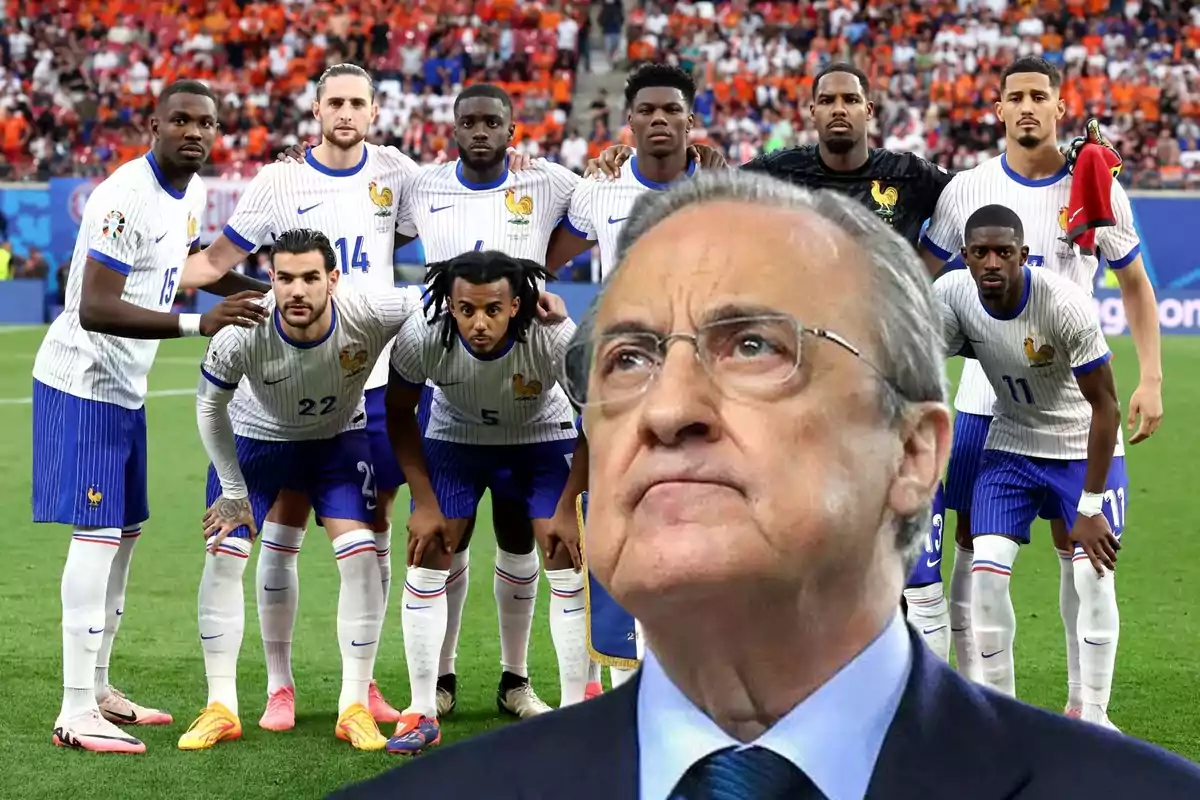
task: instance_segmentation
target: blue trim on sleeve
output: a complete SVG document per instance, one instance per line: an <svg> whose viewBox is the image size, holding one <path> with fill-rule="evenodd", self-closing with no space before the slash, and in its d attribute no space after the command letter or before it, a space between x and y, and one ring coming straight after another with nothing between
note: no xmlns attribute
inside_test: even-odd
<svg viewBox="0 0 1200 800"><path fill-rule="evenodd" d="M402 375L393 367L389 364L389 372L390 376L395 378L399 383L408 388L416 390L420 390L424 388L425 383L415 383L407 379Z"/></svg>
<svg viewBox="0 0 1200 800"><path fill-rule="evenodd" d="M570 222L569 218L564 217L561 223L566 230L574 236L587 241L596 241L592 237L579 229Z"/></svg>
<svg viewBox="0 0 1200 800"><path fill-rule="evenodd" d="M241 249L252 253L257 249L257 245L251 242L235 230L234 228L227 224L223 229L224 235L234 244Z"/></svg>
<svg viewBox="0 0 1200 800"><path fill-rule="evenodd" d="M1131 251L1122 258L1108 261L1108 265L1113 269L1121 269L1127 266L1135 260L1140 255L1141 249L1140 243L1133 247Z"/></svg>
<svg viewBox="0 0 1200 800"><path fill-rule="evenodd" d="M219 388L230 391L233 391L237 389L237 384L228 382L215 377L202 366L201 367L201 373L208 381Z"/></svg>
<svg viewBox="0 0 1200 800"><path fill-rule="evenodd" d="M200 243L200 239L201 238L197 237L189 244L189 249L197 247Z"/></svg>
<svg viewBox="0 0 1200 800"><path fill-rule="evenodd" d="M932 241L927 235L922 235L920 241L929 251L936 255L944 261L949 261L953 255L950 252L943 249Z"/></svg>
<svg viewBox="0 0 1200 800"><path fill-rule="evenodd" d="M132 269L131 265L97 250L93 248L89 248L87 252L87 257L93 259L120 274L126 276L128 276Z"/></svg>
<svg viewBox="0 0 1200 800"><path fill-rule="evenodd" d="M1112 356L1111 352L1108 352L1103 355L1093 360L1079 366L1072 368L1073 374L1078 377L1085 375L1097 369L1111 360Z"/></svg>

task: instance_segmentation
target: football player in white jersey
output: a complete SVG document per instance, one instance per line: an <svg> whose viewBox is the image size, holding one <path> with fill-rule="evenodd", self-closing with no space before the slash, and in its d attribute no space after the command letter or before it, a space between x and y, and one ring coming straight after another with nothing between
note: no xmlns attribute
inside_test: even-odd
<svg viewBox="0 0 1200 800"><path fill-rule="evenodd" d="M948 272L935 283L951 352L971 351L996 394L994 413L974 490L973 515L972 613L984 684L1015 697L1013 650L1016 622L1009 592L1011 572L1020 545L1029 542L1031 524L1038 515L1064 520L1069 535L1073 578L1078 598L1067 632L1076 639L1082 685L1080 717L1113 728L1107 716L1119 630L1113 573L1126 513L1128 490L1120 433L1120 412L1107 344L1088 292L1069 278L1050 270L1029 268L1021 218L1003 205L989 205L976 210L966 222L962 255L968 269Z"/></svg>
<svg viewBox="0 0 1200 800"><path fill-rule="evenodd" d="M333 244L342 283L362 293L389 292L395 285L393 262L398 237L409 240L416 232L396 225L397 204L403 186L418 165L398 150L366 143L365 138L377 114L371 77L363 68L346 63L329 67L319 79L313 113L322 126L322 143L304 154L302 163L284 162L265 165L252 180L218 240L189 260L188 272L207 279L224 273L283 231L302 227L322 231ZM292 636L300 596L296 560L305 534L310 510L307 498L288 491L264 522L256 578L258 611L267 664L268 705L258 724L272 731L290 730L295 725L295 690L291 667ZM367 428L377 484L376 518L372 525L386 602L390 585L390 515L396 490L404 481L387 441L382 400L387 381L386 358L377 360L366 383ZM399 715L372 682L369 707L378 722L397 722Z"/></svg>
<svg viewBox="0 0 1200 800"><path fill-rule="evenodd" d="M460 158L445 164L424 166L403 189L399 215L400 225L414 227L421 238L427 263L442 262L469 251L498 250L514 257L544 263L551 235L567 213L578 176L559 165L539 160L519 173L511 171L506 150L514 129L511 98L500 88L489 84L475 84L464 89L455 100L455 138ZM502 657L501 708L522 718L550 710L527 685L527 653L537 593L539 564L525 507L493 496L493 519L497 542L493 588L498 610ZM454 559L446 590L449 620L439 668L438 707L443 718L456 706L456 651L469 579L468 534ZM419 415L422 427L427 423L428 390Z"/></svg>
<svg viewBox="0 0 1200 800"><path fill-rule="evenodd" d="M410 314L421 311L421 289L380 288L362 293L347 287L335 295L341 274L340 255L325 235L309 228L281 232L272 247L272 323L247 332L235 328L214 337L205 356L197 401L197 415L202 440L210 458L205 533L208 553L199 592L199 627L209 686L208 705L179 741L180 750L198 750L241 737L235 677L244 624L242 577L254 536L285 489L305 495L330 537L341 578L338 612L338 636L343 662L343 678L335 734L361 750L380 750L386 743L367 705L385 605L373 530L377 497L362 391L379 356ZM268 592L284 590L285 586L266 586Z"/></svg>
<svg viewBox="0 0 1200 800"><path fill-rule="evenodd" d="M1067 159L1057 146L1057 124L1066 111L1059 96L1060 76L1054 67L1040 58L1018 58L1002 74L997 114L1006 126L1006 153L955 176L941 196L922 242L931 271L961 249L966 218L983 205L1000 203L1012 209L1023 222L1030 266L1041 266L1069 278L1090 295L1098 263L1095 255L1086 255L1066 237L1072 182ZM977 364L966 362L957 396L954 441L946 483L946 506L957 511L957 552L950 593L952 639L960 671L978 679L977 646L971 643L970 510L984 442L987 437L995 395ZM1140 381L1129 402L1130 444L1136 444L1152 434L1162 418L1160 337L1155 296L1140 255L1140 245L1128 197L1115 179L1110 194L1115 225L1095 229L1096 242L1118 278L1140 367ZM1060 554L1060 597L1069 657L1067 712L1077 714L1080 708L1077 641L1069 632L1077 602L1070 548L1062 519L1051 521L1054 542Z"/></svg>
<svg viewBox="0 0 1200 800"><path fill-rule="evenodd" d="M437 705L438 663L447 626L446 586L455 553L484 490L522 504L542 548L551 591L551 634L558 655L563 706L583 699L589 664L579 556L573 535L560 540L547 526L566 486L576 439L572 408L558 382L559 366L575 325L568 320L555 325L534 324L537 283L547 275L539 263L494 251L470 252L429 267L430 319L412 317L398 335L391 354L392 376L388 391L389 427L397 456L409 479L414 507L409 519L408 559L402 615L412 702L388 743L389 752L413 754L440 741ZM527 676L504 671L496 698L501 709L521 707L512 696L531 692ZM430 417L422 439L415 411L427 380L435 384ZM507 589L508 594L533 594L533 587ZM505 665L524 653L501 652ZM502 652L514 644L502 640Z"/></svg>
<svg viewBox="0 0 1200 800"><path fill-rule="evenodd" d="M150 123L154 145L145 156L125 164L95 188L86 203L71 266L64 311L49 328L33 367L33 463L32 500L34 521L72 525L73 534L61 583L64 697L53 735L54 744L104 752L142 753L145 744L113 725L170 724L170 714L135 704L108 684L109 657L122 615L130 561L143 524L148 519L145 414L146 379L160 339L213 334L227 323L253 325L263 318L256 291L235 295L203 315L170 313L188 250L197 246L199 226L206 204L205 188L197 173L206 161L218 128L215 97L204 84L184 79L162 91ZM254 283L232 278L206 288L217 293Z"/></svg>

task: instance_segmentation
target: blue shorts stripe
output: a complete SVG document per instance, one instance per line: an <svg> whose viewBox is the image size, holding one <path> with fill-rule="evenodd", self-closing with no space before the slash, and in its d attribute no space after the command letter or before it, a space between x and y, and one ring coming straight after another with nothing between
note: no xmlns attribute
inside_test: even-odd
<svg viewBox="0 0 1200 800"><path fill-rule="evenodd" d="M957 512L970 512L974 488L992 417L960 412L955 415L951 453L945 483L945 495L946 507Z"/></svg>
<svg viewBox="0 0 1200 800"><path fill-rule="evenodd" d="M397 461L388 436L385 405L386 385L369 389L365 392L366 426L371 456L374 468L376 488L381 491L393 492L406 482L403 472Z"/></svg>
<svg viewBox="0 0 1200 800"><path fill-rule="evenodd" d="M77 397L34 381L33 388L32 508L34 521L66 524L79 528L132 528L149 519L146 459L146 429L144 409L127 409L117 405Z"/></svg>

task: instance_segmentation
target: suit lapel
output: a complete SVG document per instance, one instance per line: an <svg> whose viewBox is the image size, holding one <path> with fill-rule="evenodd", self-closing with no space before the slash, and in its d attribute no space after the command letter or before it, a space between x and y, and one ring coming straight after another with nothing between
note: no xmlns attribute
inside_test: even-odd
<svg viewBox="0 0 1200 800"><path fill-rule="evenodd" d="M1010 736L989 705L983 690L965 680L930 652L912 629L913 666L906 690L885 740L867 794L867 800L900 800L904 798L994 800L1013 797L1031 778L1030 766L1016 759L1020 749L1009 745Z"/></svg>
<svg viewBox="0 0 1200 800"><path fill-rule="evenodd" d="M530 774L524 775L521 782L527 789L522 794L523 800L561 800L564 796L576 800L623 800L637 797L638 787L637 697L641 671L617 689L574 707L553 713L576 713L569 727L555 726L554 734L562 737L557 741L547 741L542 745L544 756L539 756L539 766ZM546 786L556 787L552 793L547 793Z"/></svg>

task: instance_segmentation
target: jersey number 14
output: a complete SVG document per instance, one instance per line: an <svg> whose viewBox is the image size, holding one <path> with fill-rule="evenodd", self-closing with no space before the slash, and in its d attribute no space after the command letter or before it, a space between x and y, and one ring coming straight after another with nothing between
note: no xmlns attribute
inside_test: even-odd
<svg viewBox="0 0 1200 800"><path fill-rule="evenodd" d="M370 268L369 258L364 247L364 236L356 236L351 249L348 237L338 238L335 243L340 261L342 274L347 274L353 269L359 270L363 273L367 273Z"/></svg>

